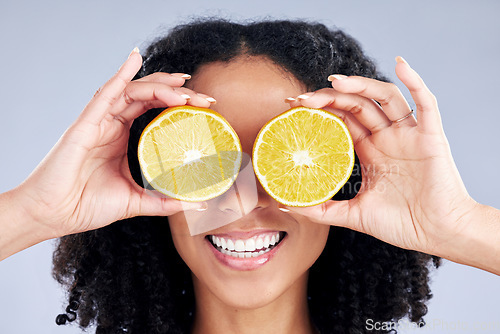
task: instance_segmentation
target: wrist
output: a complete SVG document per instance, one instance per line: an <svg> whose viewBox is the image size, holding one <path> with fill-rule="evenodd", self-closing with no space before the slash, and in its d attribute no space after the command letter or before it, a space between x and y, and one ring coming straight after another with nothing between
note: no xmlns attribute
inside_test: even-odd
<svg viewBox="0 0 500 334"><path fill-rule="evenodd" d="M0 240L0 261L18 252L38 243L55 237L51 230L42 224L35 218L37 210L33 207L30 199L23 195L22 190L18 187L0 195L0 224L2 232Z"/></svg>
<svg viewBox="0 0 500 334"><path fill-rule="evenodd" d="M446 248L441 250L438 255L451 261L475 267L500 275L500 211L492 207L478 203L471 199L470 206L460 218L456 225L461 227L451 242L446 244Z"/></svg>

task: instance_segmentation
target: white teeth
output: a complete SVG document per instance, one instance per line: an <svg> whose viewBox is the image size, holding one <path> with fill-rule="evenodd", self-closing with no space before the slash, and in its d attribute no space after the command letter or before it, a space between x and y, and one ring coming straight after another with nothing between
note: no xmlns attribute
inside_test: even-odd
<svg viewBox="0 0 500 334"><path fill-rule="evenodd" d="M254 236L245 240L239 239L235 241L212 235L208 238L219 248L220 252L226 255L237 258L247 258L256 257L270 251L272 246L276 245L280 240L280 233L278 232L273 235L267 234L264 236Z"/></svg>
<svg viewBox="0 0 500 334"><path fill-rule="evenodd" d="M256 240L255 247L255 249L262 249L264 244L264 241L262 237L258 237Z"/></svg>
<svg viewBox="0 0 500 334"><path fill-rule="evenodd" d="M270 239L269 235L266 235L264 239L263 247L266 248L268 248L269 247Z"/></svg>
<svg viewBox="0 0 500 334"><path fill-rule="evenodd" d="M241 252L245 251L245 245L243 241L239 239L237 241L236 239L234 246L236 251Z"/></svg>
<svg viewBox="0 0 500 334"><path fill-rule="evenodd" d="M276 237L274 234L271 238L270 245L271 246L275 244L276 244Z"/></svg>
<svg viewBox="0 0 500 334"><path fill-rule="evenodd" d="M262 254L269 252L271 249L262 250L258 252L240 252L230 251L223 249L219 251L226 255L236 258L248 258L260 256Z"/></svg>
<svg viewBox="0 0 500 334"><path fill-rule="evenodd" d="M247 252L251 252L255 251L256 247L256 243L254 239L252 238L253 239L248 239L245 243L245 251Z"/></svg>

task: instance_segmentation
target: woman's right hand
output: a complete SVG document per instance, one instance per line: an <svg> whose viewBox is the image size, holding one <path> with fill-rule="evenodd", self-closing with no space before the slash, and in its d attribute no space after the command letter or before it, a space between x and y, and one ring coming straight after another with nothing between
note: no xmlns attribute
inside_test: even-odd
<svg viewBox="0 0 500 334"><path fill-rule="evenodd" d="M156 73L135 81L131 81L142 65L142 57L135 48L127 60L113 77L99 89L78 118L63 135L51 151L27 179L19 186L11 191L11 197L16 203L20 203L25 214L49 237L57 237L99 228L121 219L139 215L170 215L182 209L180 201L168 198L160 198L149 196L131 177L127 160L127 146L129 135L129 130L134 119L149 109L188 104L201 107L209 107L210 103L206 96L181 87L189 76L181 74ZM202 204L192 203L183 206L190 205L194 209L199 208Z"/></svg>

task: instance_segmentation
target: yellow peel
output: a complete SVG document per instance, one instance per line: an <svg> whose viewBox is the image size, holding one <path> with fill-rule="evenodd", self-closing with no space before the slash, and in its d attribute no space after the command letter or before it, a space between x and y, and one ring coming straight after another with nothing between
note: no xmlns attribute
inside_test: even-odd
<svg viewBox="0 0 500 334"><path fill-rule="evenodd" d="M265 190L277 201L285 205L301 207L320 204L332 198L342 187L347 181L351 175L355 159L353 142L347 127L340 118L324 110L301 107L297 107L284 112L266 123L260 131L254 144L252 156L254 170L257 177Z"/></svg>
<svg viewBox="0 0 500 334"><path fill-rule="evenodd" d="M187 106L180 106L166 109L151 122L146 127L140 137L138 148L138 158L144 178L156 190L170 197L185 201L204 201L218 196L230 188L238 174L241 163L241 145L237 134L227 121L219 114L209 109Z"/></svg>

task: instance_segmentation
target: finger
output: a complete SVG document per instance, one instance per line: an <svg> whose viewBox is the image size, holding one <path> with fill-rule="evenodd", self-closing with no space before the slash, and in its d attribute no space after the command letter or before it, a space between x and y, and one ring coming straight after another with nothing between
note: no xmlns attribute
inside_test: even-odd
<svg viewBox="0 0 500 334"><path fill-rule="evenodd" d="M356 76L348 77L332 75L327 79L332 80L332 86L336 91L344 93L357 94L366 98L374 100L381 104L382 109L387 116L389 120L393 121L401 118L411 112L411 109L403 95L397 86L391 83L384 82L374 79ZM415 119L412 121L410 117L406 124L416 125Z"/></svg>
<svg viewBox="0 0 500 334"><path fill-rule="evenodd" d="M129 211L127 215L130 217L137 216L168 216L180 212L188 210L198 210L203 211L206 207L206 203L202 202L182 202L173 198L152 196L149 191L141 188L131 199L131 203L129 206Z"/></svg>
<svg viewBox="0 0 500 334"><path fill-rule="evenodd" d="M328 225L339 226L361 231L361 227L359 224L358 213L354 210L351 202L355 200L355 199L348 201L335 201L331 200L315 206L307 207L292 207L286 206L285 208L291 212L305 216L311 219L313 222Z"/></svg>
<svg viewBox="0 0 500 334"><path fill-rule="evenodd" d="M398 77L409 90L415 103L417 111L418 127L425 131L437 133L443 131L442 124L436 97L433 95L419 75L409 65L402 57L397 57L396 73Z"/></svg>
<svg viewBox="0 0 500 334"><path fill-rule="evenodd" d="M133 81L136 82L156 82L163 83L170 86L175 87L180 87L184 85L186 81L190 79L192 75L181 73L172 73L157 72Z"/></svg>
<svg viewBox="0 0 500 334"><path fill-rule="evenodd" d="M149 82L133 81L126 86L121 100L116 105L111 113L114 115L122 112L124 108L136 102L144 102L148 101L159 100L168 105L184 105L191 97L178 89L181 88L171 87L170 85L158 82Z"/></svg>
<svg viewBox="0 0 500 334"><path fill-rule="evenodd" d="M142 58L137 48L135 48L124 63L113 77L105 84L102 87L91 100L82 113L82 117L92 123L97 124L106 116L118 98L119 99L122 95L123 91L127 85L132 79L142 66Z"/></svg>
<svg viewBox="0 0 500 334"><path fill-rule="evenodd" d="M175 91L179 93L184 95L189 96L187 104L193 106L205 108L209 108L211 104L206 98L199 94L189 89L184 87L179 87L181 88L174 88Z"/></svg>
<svg viewBox="0 0 500 334"><path fill-rule="evenodd" d="M321 109L323 109L334 114L340 118L346 125L351 135L353 142L355 150L359 142L371 135L371 132L356 119L351 113L344 110L331 108L329 107L325 107Z"/></svg>
<svg viewBox="0 0 500 334"><path fill-rule="evenodd" d="M196 94L204 98L209 102L211 103L209 104L216 104L216 99L208 95L200 93L198 93Z"/></svg>
<svg viewBox="0 0 500 334"><path fill-rule="evenodd" d="M194 106L208 108L216 100L204 94L199 94L189 89L182 87L175 87L173 88L168 85L158 82L150 82L132 81L125 89L123 98L121 103L115 105L116 112L110 112L114 116L118 116L123 123L128 122L136 118L148 110L153 108L177 106L188 104Z"/></svg>
<svg viewBox="0 0 500 334"><path fill-rule="evenodd" d="M365 127L371 132L374 133L391 126L392 122L388 118L380 106L372 100L355 94L349 94L337 92L331 88L324 88L313 93L309 93L301 95L298 98L304 106L314 108L321 108L327 105L334 108L348 111Z"/></svg>
<svg viewBox="0 0 500 334"><path fill-rule="evenodd" d="M333 108L328 106L318 106L315 108L320 108L327 111L332 113L341 118L346 125L353 140L354 147L356 148L357 144L365 138L371 135L371 132L363 125L358 121L356 117L349 112L344 110L338 109ZM284 100L292 106L290 107L300 107L305 100L298 100L294 98L289 98Z"/></svg>
<svg viewBox="0 0 500 334"><path fill-rule="evenodd" d="M127 85L120 99L115 104L109 114L118 118L124 122L130 121L138 117L146 111L155 107L161 107L185 105L191 97L188 95L165 84L157 82L152 82L134 81Z"/></svg>

